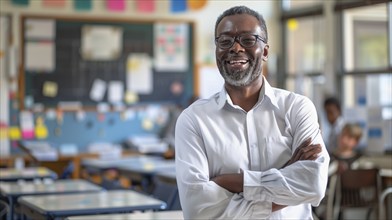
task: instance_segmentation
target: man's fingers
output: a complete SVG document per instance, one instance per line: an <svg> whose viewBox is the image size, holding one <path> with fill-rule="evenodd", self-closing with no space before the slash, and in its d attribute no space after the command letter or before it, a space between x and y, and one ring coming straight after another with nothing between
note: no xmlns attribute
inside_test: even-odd
<svg viewBox="0 0 392 220"><path fill-rule="evenodd" d="M302 141L301 145L296 149L305 147L311 144L311 138L306 139L303 143Z"/></svg>
<svg viewBox="0 0 392 220"><path fill-rule="evenodd" d="M301 154L300 160L313 160L317 158L319 153L323 150L322 149L320 145L312 145L307 148L303 150L305 151L301 151L300 156Z"/></svg>

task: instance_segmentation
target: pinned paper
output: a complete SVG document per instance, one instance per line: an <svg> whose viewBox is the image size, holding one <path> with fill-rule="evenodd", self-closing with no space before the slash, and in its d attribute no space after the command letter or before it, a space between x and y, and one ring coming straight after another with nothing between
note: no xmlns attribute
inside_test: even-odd
<svg viewBox="0 0 392 220"><path fill-rule="evenodd" d="M155 59L154 63L155 67L158 71L183 71L188 69L189 65L188 56L187 56L189 48L188 45L188 33L189 35L188 25L184 23L183 24L173 23L159 23L154 25L154 32L155 40L154 55Z"/></svg>
<svg viewBox="0 0 392 220"><path fill-rule="evenodd" d="M127 73L126 77L127 86L127 90L133 91L139 94L150 94L153 89L153 81L152 62L150 56L147 54L139 53L141 54L129 54L127 61Z"/></svg>
<svg viewBox="0 0 392 220"><path fill-rule="evenodd" d="M43 2L42 1L43 6L50 7L56 7L61 8L59 7L64 7L66 2L64 1L66 0L42 0Z"/></svg>
<svg viewBox="0 0 392 220"><path fill-rule="evenodd" d="M155 8L154 0L136 0L137 8L138 12L152 12L156 9Z"/></svg>
<svg viewBox="0 0 392 220"><path fill-rule="evenodd" d="M55 67L55 47L54 42L50 41L47 41L43 42L27 42L25 45L26 49L25 58L25 69L28 71L37 71L50 72L54 71Z"/></svg>
<svg viewBox="0 0 392 220"><path fill-rule="evenodd" d="M88 60L95 60L105 61L114 60L120 57L122 52L123 34L123 28L119 27L107 25L84 25L82 28L81 51L83 59Z"/></svg>
<svg viewBox="0 0 392 220"><path fill-rule="evenodd" d="M187 10L187 0L171 0L171 11L174 12L183 12Z"/></svg>
<svg viewBox="0 0 392 220"><path fill-rule="evenodd" d="M154 125L154 123L149 119L145 118L142 122L142 128L147 131L153 130L152 129Z"/></svg>
<svg viewBox="0 0 392 220"><path fill-rule="evenodd" d="M24 139L30 139L34 138L34 126L33 115L31 112L27 111L21 111L19 117L20 124L22 137Z"/></svg>
<svg viewBox="0 0 392 220"><path fill-rule="evenodd" d="M46 126L40 125L41 126L36 126L35 131L35 135L37 139L46 139L48 135L48 131Z"/></svg>
<svg viewBox="0 0 392 220"><path fill-rule="evenodd" d="M46 81L45 83L44 81L43 88L43 95L49 97L56 97L58 92L58 84L55 82L50 81Z"/></svg>
<svg viewBox="0 0 392 220"><path fill-rule="evenodd" d="M74 8L77 10L91 10L92 8L92 4L91 0L74 0Z"/></svg>
<svg viewBox="0 0 392 220"><path fill-rule="evenodd" d="M36 120L35 135L37 139L43 139L47 138L48 134L48 130L44 123L44 121L42 117L38 117Z"/></svg>
<svg viewBox="0 0 392 220"><path fill-rule="evenodd" d="M125 1L123 0L107 0L107 6L108 10L113 11L123 11L125 8Z"/></svg>
<svg viewBox="0 0 392 220"><path fill-rule="evenodd" d="M92 87L90 91L90 99L91 99L98 102L101 101L102 101L103 98L106 90L106 86L107 86L106 82L100 79L95 79L93 83Z"/></svg>
<svg viewBox="0 0 392 220"><path fill-rule="evenodd" d="M19 127L13 126L11 127L10 127L8 132L9 136L9 139L12 140L20 140L21 138L21 132Z"/></svg>
<svg viewBox="0 0 392 220"><path fill-rule="evenodd" d="M119 103L122 102L124 95L124 86L122 82L120 81L111 81L110 83L109 81L108 96L108 101L113 104Z"/></svg>
<svg viewBox="0 0 392 220"><path fill-rule="evenodd" d="M54 19L27 19L25 22L25 38L27 39L31 39L38 40L36 39L43 40L54 40L55 38L56 23Z"/></svg>
<svg viewBox="0 0 392 220"><path fill-rule="evenodd" d="M137 102L138 102L139 98L137 93L129 91L128 90L125 94L125 95L124 99L127 104L133 104Z"/></svg>
<svg viewBox="0 0 392 220"><path fill-rule="evenodd" d="M22 138L26 140L30 139L34 139L34 130L22 130Z"/></svg>
<svg viewBox="0 0 392 220"><path fill-rule="evenodd" d="M197 10L202 8L206 5L207 1L208 0L188 0L188 8L193 10Z"/></svg>

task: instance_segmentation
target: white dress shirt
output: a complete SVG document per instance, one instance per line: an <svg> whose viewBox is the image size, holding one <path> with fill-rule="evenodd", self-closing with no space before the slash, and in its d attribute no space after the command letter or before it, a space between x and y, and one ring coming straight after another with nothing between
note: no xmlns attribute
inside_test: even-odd
<svg viewBox="0 0 392 220"><path fill-rule="evenodd" d="M328 175L329 157L322 139L314 105L308 98L294 93L271 87L265 79L257 104L248 112L233 104L225 89L208 99L198 100L186 109L177 120L175 142L177 181L181 203L185 219L302 219L312 219L311 210L311 205L317 206L325 194ZM309 137L313 138L311 143L319 143L323 148L322 152L316 161L299 161L287 167L280 169L291 157L297 147ZM235 173L244 172L244 187L243 193L232 193L221 187L209 179L222 174ZM289 206L275 212L271 211L272 203Z"/></svg>

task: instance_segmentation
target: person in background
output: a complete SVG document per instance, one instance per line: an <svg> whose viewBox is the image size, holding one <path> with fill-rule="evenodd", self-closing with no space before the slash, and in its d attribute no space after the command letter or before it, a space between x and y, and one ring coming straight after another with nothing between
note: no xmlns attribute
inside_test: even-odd
<svg viewBox="0 0 392 220"><path fill-rule="evenodd" d="M325 144L329 153L333 152L337 145L338 145L337 140L337 138L341 132L342 129L345 123L345 122L342 116L341 110L341 106L340 102L337 98L333 97L330 97L325 99L324 103L324 107L327 119L330 126L330 128L328 136Z"/></svg>
<svg viewBox="0 0 392 220"><path fill-rule="evenodd" d="M347 123L343 128L338 138L338 145L336 149L332 152L331 157L331 168L335 167L336 169L335 173L341 173L348 169L352 168L355 161L359 159L361 155L356 149L359 143L362 136L362 128L357 124Z"/></svg>
<svg viewBox="0 0 392 220"><path fill-rule="evenodd" d="M222 91L209 98L196 101L182 112L176 123L175 151L177 182L184 219L312 219L311 205L317 206L324 196L327 182L329 156L324 144L319 127L316 110L312 102L306 97L284 90L272 87L263 75L262 62L267 60L269 48L266 24L262 16L255 11L244 6L229 8L218 17L215 27L216 59L219 71L225 81Z"/></svg>

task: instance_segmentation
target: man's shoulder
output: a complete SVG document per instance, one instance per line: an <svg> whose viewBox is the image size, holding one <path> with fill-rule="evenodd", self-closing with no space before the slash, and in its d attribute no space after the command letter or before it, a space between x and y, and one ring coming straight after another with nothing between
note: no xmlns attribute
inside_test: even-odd
<svg viewBox="0 0 392 220"><path fill-rule="evenodd" d="M309 98L303 95L287 90L274 87L271 87L272 91L273 91L274 97L279 105L291 105L302 104L311 102Z"/></svg>
<svg viewBox="0 0 392 220"><path fill-rule="evenodd" d="M183 111L186 112L191 112L193 113L198 112L209 111L216 108L218 101L217 99L219 98L218 93L208 98L203 98L199 99L194 102Z"/></svg>

